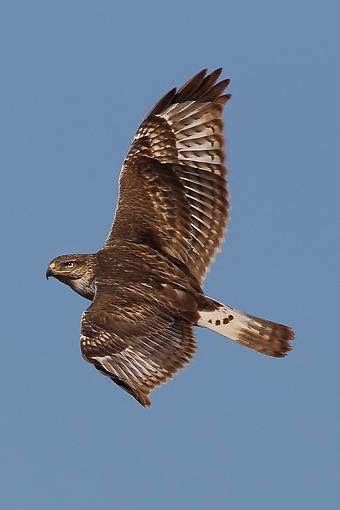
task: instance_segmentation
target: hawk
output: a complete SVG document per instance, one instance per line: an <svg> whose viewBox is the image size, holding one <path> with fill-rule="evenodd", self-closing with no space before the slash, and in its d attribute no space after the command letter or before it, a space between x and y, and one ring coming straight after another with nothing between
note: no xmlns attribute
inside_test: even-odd
<svg viewBox="0 0 340 510"><path fill-rule="evenodd" d="M208 270L223 241L228 215L228 202L222 113L225 105L232 95L223 93L230 80L219 80L222 69L216 69L208 75L207 70L201 71L178 90L174 88L161 98L139 127L123 165L120 175L120 191L118 205L109 235L103 247L95 254L75 254L58 256L49 264L46 274L47 278L51 276L66 284L92 302L82 316L80 344L83 356L101 372L129 393L144 406L151 406L150 391L165 382L192 359L195 349L194 326L205 327L263 354L276 357L284 357L291 348L289 341L293 339L293 332L289 327L253 316L221 303L205 295L202 286Z"/></svg>

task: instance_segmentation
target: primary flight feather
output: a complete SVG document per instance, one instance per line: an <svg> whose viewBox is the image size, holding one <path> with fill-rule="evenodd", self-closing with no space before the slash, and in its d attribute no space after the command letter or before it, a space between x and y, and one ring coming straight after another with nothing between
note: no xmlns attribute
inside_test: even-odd
<svg viewBox="0 0 340 510"><path fill-rule="evenodd" d="M178 90L172 88L153 108L139 127L123 165L120 176L120 194L115 218L104 247L94 254L75 254L59 256L50 263L46 275L55 277L93 302L83 314L81 322L81 348L84 358L134 397L144 406L151 405L149 392L171 377L192 358L195 348L193 326L205 327L259 352L276 357L285 356L291 348L289 341L293 339L293 331L286 326L249 315L205 296L202 287L207 271L222 243L228 218L228 201L222 112L225 104L232 96L223 93L230 80L218 81L222 69L217 69L208 75L206 69L197 74Z"/></svg>

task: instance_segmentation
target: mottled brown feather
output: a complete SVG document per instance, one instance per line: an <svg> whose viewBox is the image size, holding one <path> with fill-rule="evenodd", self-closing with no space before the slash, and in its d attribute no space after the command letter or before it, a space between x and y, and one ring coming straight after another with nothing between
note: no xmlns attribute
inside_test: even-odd
<svg viewBox="0 0 340 510"><path fill-rule="evenodd" d="M231 95L221 95L230 80L216 82L222 70L218 69L208 75L206 70L201 71L178 90L172 88L154 107L140 126L127 156L121 173L119 202L114 221L105 246L109 246L118 239L140 242L158 249L184 263L202 285L206 273L223 239L228 217L228 204L225 177L226 173L222 114L224 105Z"/></svg>
<svg viewBox="0 0 340 510"><path fill-rule="evenodd" d="M86 360L93 363L95 367L132 395L144 406L150 406L149 392L170 378L180 369L191 360L195 349L195 342L191 325L182 319L172 317L168 310L155 302L148 302L142 294L127 291L105 285L98 285L94 301L84 313L82 318L81 341L81 350Z"/></svg>
<svg viewBox="0 0 340 510"><path fill-rule="evenodd" d="M223 93L230 80L218 81L222 69L217 69L210 74L202 70L178 90L172 89L161 98L144 120L137 132L124 162L120 177L120 193L116 215L104 247L95 254L59 256L50 263L46 275L55 277L92 302L82 316L81 349L84 357L99 370L132 395L144 406L150 406L149 392L170 378L191 359L196 346L192 330L193 325L206 327L266 355L285 356L289 350L293 332L289 327L254 317L212 300L203 294L202 284L207 271L222 242L228 217L228 196L227 192L222 109L231 96Z"/></svg>

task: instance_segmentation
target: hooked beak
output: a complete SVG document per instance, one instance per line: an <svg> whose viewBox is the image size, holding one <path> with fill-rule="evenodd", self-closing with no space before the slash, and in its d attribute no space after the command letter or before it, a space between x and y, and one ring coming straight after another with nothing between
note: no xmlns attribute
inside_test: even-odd
<svg viewBox="0 0 340 510"><path fill-rule="evenodd" d="M52 262L49 266L46 272L46 279L48 280L50 276L53 276L54 274L55 262Z"/></svg>

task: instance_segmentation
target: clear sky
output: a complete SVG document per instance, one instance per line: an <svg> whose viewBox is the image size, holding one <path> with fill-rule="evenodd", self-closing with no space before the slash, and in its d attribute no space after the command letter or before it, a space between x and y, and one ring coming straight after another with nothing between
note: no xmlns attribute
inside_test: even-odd
<svg viewBox="0 0 340 510"><path fill-rule="evenodd" d="M158 1L32 1L0 0L1 76L0 80L1 260L1 391L0 446L1 509L47 510L108 508L118 510L228 509L335 510L340 506L339 445L339 247L339 104L340 84L339 3L335 1ZM197 330L198 350L193 363L169 383L153 393L153 408L144 409L82 359L79 348L79 320L88 302L58 282L44 279L47 264L56 254L97 251L105 239L115 209L119 169L136 128L153 103L172 86L179 85L203 67L224 67L224 77L231 77L233 98L226 109L232 215L227 241L206 281L207 294L245 311L293 326L297 336L294 351L283 361L262 356L205 330Z"/></svg>

